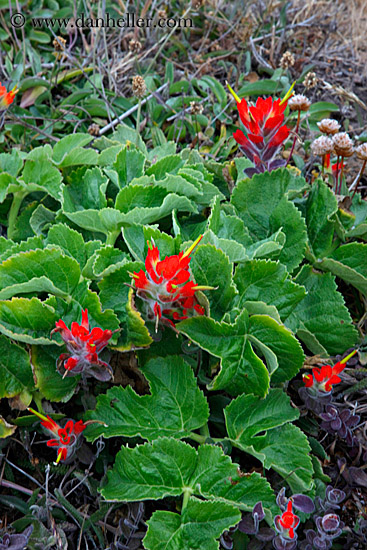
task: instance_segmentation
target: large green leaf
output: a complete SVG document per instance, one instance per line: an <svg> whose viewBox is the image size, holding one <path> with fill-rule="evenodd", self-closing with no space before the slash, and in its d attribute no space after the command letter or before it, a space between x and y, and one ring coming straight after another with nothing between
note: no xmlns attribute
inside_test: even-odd
<svg viewBox="0 0 367 550"><path fill-rule="evenodd" d="M301 347L289 330L267 315L253 315L249 318L248 313L244 309L236 319L234 324L218 323L206 317L195 317L179 323L176 327L201 347L217 357L221 358L221 370L208 387L213 390L224 389L233 395L238 395L243 392L264 396L268 391L271 375L275 382L290 380L298 371L302 365L304 357ZM263 356L266 362L267 367L259 356Z"/></svg>
<svg viewBox="0 0 367 550"><path fill-rule="evenodd" d="M73 171L70 177L70 184L64 187L63 192L63 207L64 211L71 212L81 211L89 209L101 209L107 207L107 201L105 196L108 180L98 167L86 170L83 168Z"/></svg>
<svg viewBox="0 0 367 550"><path fill-rule="evenodd" d="M86 257L85 244L82 235L65 224L58 223L52 226L47 234L46 244L59 246L68 256L70 256L75 259L79 264L81 268L85 265Z"/></svg>
<svg viewBox="0 0 367 550"><path fill-rule="evenodd" d="M195 550L199 549L212 550L219 550L219 544L217 540L224 531L237 524L242 517L235 508L224 503L210 502L205 502L192 498L181 515L167 511L155 511L148 523L148 531L144 539L144 547L148 550Z"/></svg>
<svg viewBox="0 0 367 550"><path fill-rule="evenodd" d="M254 240L261 240L268 237L280 229L286 236L285 244L279 255L279 260L286 265L290 272L299 265L303 258L307 239L305 222L297 208L287 198L287 190L292 180L292 176L287 169L280 169L273 172L255 175L250 179L239 182L232 194L231 201L240 217L244 222Z"/></svg>
<svg viewBox="0 0 367 550"><path fill-rule="evenodd" d="M32 191L45 191L55 199L60 201L61 197L62 185L62 176L59 170L54 166L47 156L42 147L33 151L32 160L28 159L25 163L22 174L22 179L26 185L25 190L29 192Z"/></svg>
<svg viewBox="0 0 367 550"><path fill-rule="evenodd" d="M227 406L224 412L228 434L232 444L259 459L267 469L272 468L285 477L294 492L308 491L311 487L313 468L309 454L310 448L306 436L296 427L288 423L299 417L299 411L291 406L288 396L280 389L275 389L270 391L266 399L261 399L253 395L241 395Z"/></svg>
<svg viewBox="0 0 367 550"><path fill-rule="evenodd" d="M338 277L351 284L366 296L367 296L367 244L359 243L348 243L338 248L328 257L324 258L322 262L319 265L321 269L330 271L331 272Z"/></svg>
<svg viewBox="0 0 367 550"><path fill-rule="evenodd" d="M74 133L64 137L54 146L52 159L54 163L61 167L67 167L75 165L90 165L97 164L98 160L98 153L92 149L84 149L83 146L88 144L93 138L90 134Z"/></svg>
<svg viewBox="0 0 367 550"><path fill-rule="evenodd" d="M31 365L29 355L24 349L10 341L10 339L0 334L0 398L5 397L13 397L19 394L28 393L34 389L34 383Z"/></svg>
<svg viewBox="0 0 367 550"><path fill-rule="evenodd" d="M151 395L138 396L130 386L125 387L115 387L109 390L106 395L98 395L96 410L87 414L88 418L101 419L108 426L96 425L90 426L86 434L87 439L94 440L102 434L105 438L117 436L132 437L139 436L150 441L165 436L170 436L178 439L188 436L191 431L199 428L207 422L209 414L208 406L205 397L198 387L191 367L178 356L170 356L169 359L163 358L152 359L144 366L143 373L150 383Z"/></svg>
<svg viewBox="0 0 367 550"><path fill-rule="evenodd" d="M326 356L342 353L349 348L355 345L358 338L358 334L352 323L350 315L344 303L343 297L337 290L334 277L329 273L324 274L313 270L311 266L305 265L296 277L295 282L304 286L307 291L307 295L296 307L286 321L286 325L301 339L314 354L322 354Z"/></svg>
<svg viewBox="0 0 367 550"><path fill-rule="evenodd" d="M181 241L179 237L175 238L153 227L133 224L123 229L123 234L124 240L135 260L144 262L147 255L148 249L147 241L151 241L153 239L160 253L160 259L180 253L180 243Z"/></svg>
<svg viewBox="0 0 367 550"><path fill-rule="evenodd" d="M312 251L317 258L322 258L331 248L334 232L334 223L331 219L334 214L338 211L338 204L335 195L327 185L321 181L316 181L312 186L306 205L306 218L308 238Z"/></svg>
<svg viewBox="0 0 367 550"><path fill-rule="evenodd" d="M19 293L30 292L48 292L63 297L71 296L73 291L78 283L80 276L80 268L76 260L68 256L63 255L62 251L58 248L47 248L43 250L33 250L12 256L3 262L0 266L0 299L7 299Z"/></svg>
<svg viewBox="0 0 367 550"><path fill-rule="evenodd" d="M251 510L258 500L262 500L265 508L270 509L274 503L274 495L267 481L257 474L242 476L238 469L238 465L232 462L229 456L225 455L219 446L207 445L202 445L196 450L186 443L169 438L160 438L150 443L136 446L135 448L123 447L116 457L115 465L111 471L107 473L108 482L101 490L104 497L109 500L128 500L132 501L161 499L167 496L179 496L184 493L200 496L210 500L221 501L235 506L243 510Z"/></svg>
<svg viewBox="0 0 367 550"><path fill-rule="evenodd" d="M129 184L133 179L142 176L144 172L145 159L145 155L133 146L125 146L118 154L114 163L113 166L118 175L118 179L119 187L122 188Z"/></svg>
<svg viewBox="0 0 367 550"><path fill-rule="evenodd" d="M195 281L199 285L213 286L216 289L209 291L204 291L209 300L211 308L211 314L215 319L220 320L225 312L230 309L236 290L232 281L232 275L233 267L229 260L228 256L211 244L199 246L193 255L190 265Z"/></svg>
<svg viewBox="0 0 367 550"><path fill-rule="evenodd" d="M278 262L274 262L266 260L251 260L237 267L234 276L234 281L238 290L238 298L236 302L237 307L244 308L247 301L261 301L276 307L279 313L280 317L283 321L289 316L295 307L306 295L304 287L296 284L290 280L286 268Z"/></svg>
<svg viewBox="0 0 367 550"><path fill-rule="evenodd" d="M7 336L15 340L27 343L48 345L52 343L50 335L51 330L55 327L55 323L58 319L56 314L54 308L42 302L37 298L33 297L32 299L22 298L13 298L10 300L4 300L0 301L0 331Z"/></svg>

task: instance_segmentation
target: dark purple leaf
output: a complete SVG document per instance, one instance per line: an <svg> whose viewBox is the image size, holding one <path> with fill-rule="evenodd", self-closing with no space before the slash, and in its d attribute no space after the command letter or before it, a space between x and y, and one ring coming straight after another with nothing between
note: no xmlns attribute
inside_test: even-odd
<svg viewBox="0 0 367 550"><path fill-rule="evenodd" d="M294 507L298 510L307 514L311 513L315 510L315 506L313 500L309 497L305 495L300 494L292 495L292 499Z"/></svg>

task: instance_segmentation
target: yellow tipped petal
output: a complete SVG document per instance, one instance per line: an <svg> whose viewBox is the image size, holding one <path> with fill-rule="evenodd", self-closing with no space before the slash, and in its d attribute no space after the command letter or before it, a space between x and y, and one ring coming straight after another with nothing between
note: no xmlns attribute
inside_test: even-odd
<svg viewBox="0 0 367 550"><path fill-rule="evenodd" d="M196 285L193 287L195 291L198 290L213 290L219 287L214 287L202 285Z"/></svg>
<svg viewBox="0 0 367 550"><path fill-rule="evenodd" d="M56 465L59 464L60 461L62 457L62 449L59 449L56 461L55 462Z"/></svg>
<svg viewBox="0 0 367 550"><path fill-rule="evenodd" d="M340 361L340 364L346 364L352 356L354 356L357 352L357 350L355 350L352 352L346 357Z"/></svg>
<svg viewBox="0 0 367 550"><path fill-rule="evenodd" d="M285 95L281 101L279 105L281 105L286 101L290 98L289 97L293 94L293 89L295 85L296 81L294 81L291 86L290 88Z"/></svg>
<svg viewBox="0 0 367 550"><path fill-rule="evenodd" d="M42 414L29 407L26 409L41 419L45 421L48 421L48 418Z"/></svg>
<svg viewBox="0 0 367 550"><path fill-rule="evenodd" d="M194 242L185 252L182 257L183 258L189 256L194 249L196 247L203 237L203 235L200 235Z"/></svg>
<svg viewBox="0 0 367 550"><path fill-rule="evenodd" d="M232 88L226 80L226 83L227 87L232 95L238 104L239 102L240 104L241 100L239 97Z"/></svg>

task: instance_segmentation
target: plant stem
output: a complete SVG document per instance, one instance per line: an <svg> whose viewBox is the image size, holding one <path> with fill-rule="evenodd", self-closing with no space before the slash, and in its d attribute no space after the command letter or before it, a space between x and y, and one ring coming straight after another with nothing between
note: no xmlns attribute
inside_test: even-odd
<svg viewBox="0 0 367 550"><path fill-rule="evenodd" d="M186 508L187 504L192 493L192 490L189 488L185 488L183 494L183 500L182 504L181 513Z"/></svg>
<svg viewBox="0 0 367 550"><path fill-rule="evenodd" d="M27 193L23 191L19 191L15 193L14 192L12 204L9 211L8 220L8 226L7 235L8 239L12 239L15 232L15 225L18 215L21 204L23 200Z"/></svg>
<svg viewBox="0 0 367 550"><path fill-rule="evenodd" d="M210 438L210 434L208 424L207 422L205 425L200 428L200 431L201 435L205 437L205 439Z"/></svg>
<svg viewBox="0 0 367 550"><path fill-rule="evenodd" d="M115 230L117 231L112 231L108 233L106 241L106 244L109 245L114 246L115 242L118 237L120 233L120 230Z"/></svg>
<svg viewBox="0 0 367 550"><path fill-rule="evenodd" d="M338 185L339 167L339 154L337 157L336 169L335 182L335 195L337 195L338 189Z"/></svg>
<svg viewBox="0 0 367 550"><path fill-rule="evenodd" d="M141 107L141 98L139 98L138 108L137 112L136 125L136 146L138 149L139 143L140 129L140 125Z"/></svg>
<svg viewBox="0 0 367 550"><path fill-rule="evenodd" d="M300 118L301 112L302 111L298 110L298 114L296 127L295 130L295 134L292 145L290 153L287 161L286 165L287 167L292 158L296 142L298 135L299 128L300 122Z"/></svg>
<svg viewBox="0 0 367 550"><path fill-rule="evenodd" d="M344 157L341 157L341 170L339 180L339 184L338 193L340 196L342 189L342 185L344 169Z"/></svg>
<svg viewBox="0 0 367 550"><path fill-rule="evenodd" d="M206 438L207 437L193 432L191 432L188 437L194 441L195 441L200 444L206 443L205 442Z"/></svg>

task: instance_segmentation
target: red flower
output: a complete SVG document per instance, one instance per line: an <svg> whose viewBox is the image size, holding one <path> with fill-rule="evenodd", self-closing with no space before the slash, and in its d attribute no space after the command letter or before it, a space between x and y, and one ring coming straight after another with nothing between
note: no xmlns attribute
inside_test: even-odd
<svg viewBox="0 0 367 550"><path fill-rule="evenodd" d="M355 350L342 360L338 362L332 367L329 365L322 366L321 368L315 367L312 370L312 374L303 374L303 380L307 388L312 388L316 392L328 393L332 390L332 386L341 382L340 376L338 376L345 367L348 360L358 351Z"/></svg>
<svg viewBox="0 0 367 550"><path fill-rule="evenodd" d="M145 261L145 269L133 274L137 296L142 299L145 305L145 313L148 320L156 319L156 331L160 320L164 323L174 327L173 321L179 321L197 313L203 316L204 308L197 303L195 292L199 290L211 289L213 287L199 286L190 280L191 274L189 268L191 253L203 237L201 235L185 252L181 252L177 255L168 256L161 261L159 251L152 240L148 245L148 251Z"/></svg>
<svg viewBox="0 0 367 550"><path fill-rule="evenodd" d="M63 376L69 375L76 375L82 373L93 376L98 379L104 381L109 380L112 376L112 370L109 364L100 360L98 356L101 351L106 347L113 334L112 330L104 330L99 327L94 327L90 332L87 308L82 313L82 320L80 325L76 322L72 322L70 331L63 320L56 321L56 327L51 334L60 332L61 337L65 343L69 353L64 353L60 355L57 363L58 369L65 369Z"/></svg>
<svg viewBox="0 0 367 550"><path fill-rule="evenodd" d="M237 107L240 118L247 131L245 136L243 131L239 129L234 132L233 136L247 157L254 163L255 167L246 169L246 174L251 177L254 173L269 172L286 164L286 160L275 158L281 146L289 136L290 130L284 123L284 112L287 106L287 102L292 93L293 85L283 99L273 100L270 96L266 99L258 98L255 106L249 106L245 99L240 99L228 84L226 84L237 102Z"/></svg>
<svg viewBox="0 0 367 550"><path fill-rule="evenodd" d="M279 523L284 529L288 531L287 535L292 539L293 539L295 535L294 530L298 526L300 521L299 517L294 514L292 510L292 502L290 499L287 504L287 508L285 512L281 515L279 519Z"/></svg>
<svg viewBox="0 0 367 550"><path fill-rule="evenodd" d="M71 458L77 448L78 438L86 427L82 420L76 422L69 420L63 428L47 415L47 417L30 408L27 409L42 420L41 425L54 435L57 437L47 441L47 446L52 447L57 447L57 455L56 464L63 462Z"/></svg>
<svg viewBox="0 0 367 550"><path fill-rule="evenodd" d="M9 107L9 105L13 102L15 95L18 91L19 90L15 87L9 92L7 92L5 86L1 85L1 81L0 84L0 110L3 110Z"/></svg>

